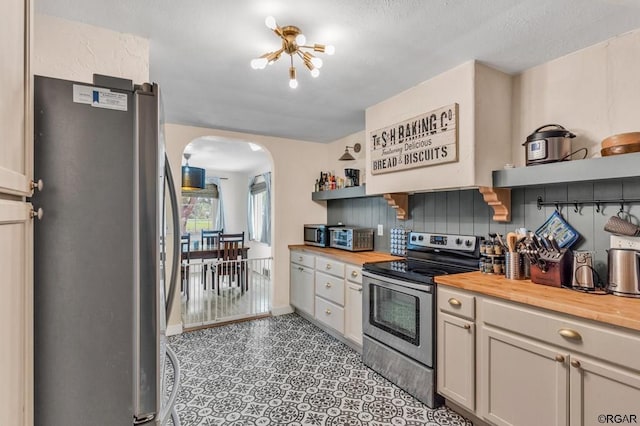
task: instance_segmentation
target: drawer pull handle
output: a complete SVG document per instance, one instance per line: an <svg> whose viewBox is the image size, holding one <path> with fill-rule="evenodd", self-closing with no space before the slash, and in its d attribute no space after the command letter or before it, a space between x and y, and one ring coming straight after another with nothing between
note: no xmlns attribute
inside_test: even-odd
<svg viewBox="0 0 640 426"><path fill-rule="evenodd" d="M326 267L327 270L330 270L331 268L331 264L327 264Z"/></svg>
<svg viewBox="0 0 640 426"><path fill-rule="evenodd" d="M563 337L573 340L581 340L582 338L580 334L576 331L571 329L563 329L565 328L558 330L558 333Z"/></svg>
<svg viewBox="0 0 640 426"><path fill-rule="evenodd" d="M565 357L563 355L559 355L559 354L555 356L555 360L558 362L563 363L565 362Z"/></svg>
<svg viewBox="0 0 640 426"><path fill-rule="evenodd" d="M451 306L458 307L459 307L463 304L460 301L454 298L450 298L449 297L448 302Z"/></svg>
<svg viewBox="0 0 640 426"><path fill-rule="evenodd" d="M579 361L574 359L575 360L571 360L571 363L570 361L572 367L576 368L580 368L581 366L581 365Z"/></svg>
<svg viewBox="0 0 640 426"><path fill-rule="evenodd" d="M462 327L466 330L470 330L471 329L471 325L467 324L466 324Z"/></svg>
<svg viewBox="0 0 640 426"><path fill-rule="evenodd" d="M358 290L357 291L361 293L363 290L362 288L358 288Z"/></svg>
<svg viewBox="0 0 640 426"><path fill-rule="evenodd" d="M356 277L358 276L358 272L356 271L352 271L351 275L353 276L351 277Z"/></svg>
<svg viewBox="0 0 640 426"><path fill-rule="evenodd" d="M331 315L331 311L330 309L326 309L325 312L325 314L330 315Z"/></svg>
<svg viewBox="0 0 640 426"><path fill-rule="evenodd" d="M327 288L331 288L332 284L328 282L325 284L326 289Z"/></svg>
<svg viewBox="0 0 640 426"><path fill-rule="evenodd" d="M300 261L304 260L303 259L302 255L301 257L300 255L298 259L300 260L298 261Z"/></svg>
<svg viewBox="0 0 640 426"><path fill-rule="evenodd" d="M301 267L298 267L299 272L300 271L301 271L305 270Z"/></svg>

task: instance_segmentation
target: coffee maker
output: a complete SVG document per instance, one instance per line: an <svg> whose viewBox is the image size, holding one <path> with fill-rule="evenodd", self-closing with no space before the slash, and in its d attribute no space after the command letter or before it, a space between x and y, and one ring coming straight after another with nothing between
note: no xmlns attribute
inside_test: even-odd
<svg viewBox="0 0 640 426"><path fill-rule="evenodd" d="M359 169L345 168L346 186L358 186L360 185L359 176Z"/></svg>

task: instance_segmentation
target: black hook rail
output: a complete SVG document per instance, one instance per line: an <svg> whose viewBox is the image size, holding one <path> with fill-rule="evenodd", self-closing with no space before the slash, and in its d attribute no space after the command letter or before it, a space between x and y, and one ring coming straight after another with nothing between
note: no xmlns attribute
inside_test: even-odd
<svg viewBox="0 0 640 426"><path fill-rule="evenodd" d="M625 204L629 204L640 203L640 199L629 199L621 198L623 199L600 200L583 200L561 201L545 201L541 196L537 196L537 206L538 210L541 210L543 206L555 206L556 210L560 212L560 206L574 206L574 212L578 213L582 205L591 204L596 206L596 212L600 212L603 205L610 204L619 204L620 208L619 212L623 212Z"/></svg>

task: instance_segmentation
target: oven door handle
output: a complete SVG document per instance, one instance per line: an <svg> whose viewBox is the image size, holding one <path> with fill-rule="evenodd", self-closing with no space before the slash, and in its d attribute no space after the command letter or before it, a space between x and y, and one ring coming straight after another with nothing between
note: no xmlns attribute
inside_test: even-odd
<svg viewBox="0 0 640 426"><path fill-rule="evenodd" d="M434 284L417 284L413 282L409 281L400 280L381 275L375 274L365 270L362 271L362 276L374 279L379 281L409 288L427 293L433 293Z"/></svg>

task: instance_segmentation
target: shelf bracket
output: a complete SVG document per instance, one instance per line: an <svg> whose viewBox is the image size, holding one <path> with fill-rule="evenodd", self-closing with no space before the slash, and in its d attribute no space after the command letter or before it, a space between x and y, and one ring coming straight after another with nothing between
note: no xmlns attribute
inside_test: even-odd
<svg viewBox="0 0 640 426"><path fill-rule="evenodd" d="M485 202L494 209L493 220L499 222L509 222L511 219L511 189L505 188L499 188L480 186L479 191L483 196Z"/></svg>
<svg viewBox="0 0 640 426"><path fill-rule="evenodd" d="M404 220L408 219L408 193L387 193L382 195L390 206L396 210L396 216L398 220Z"/></svg>

